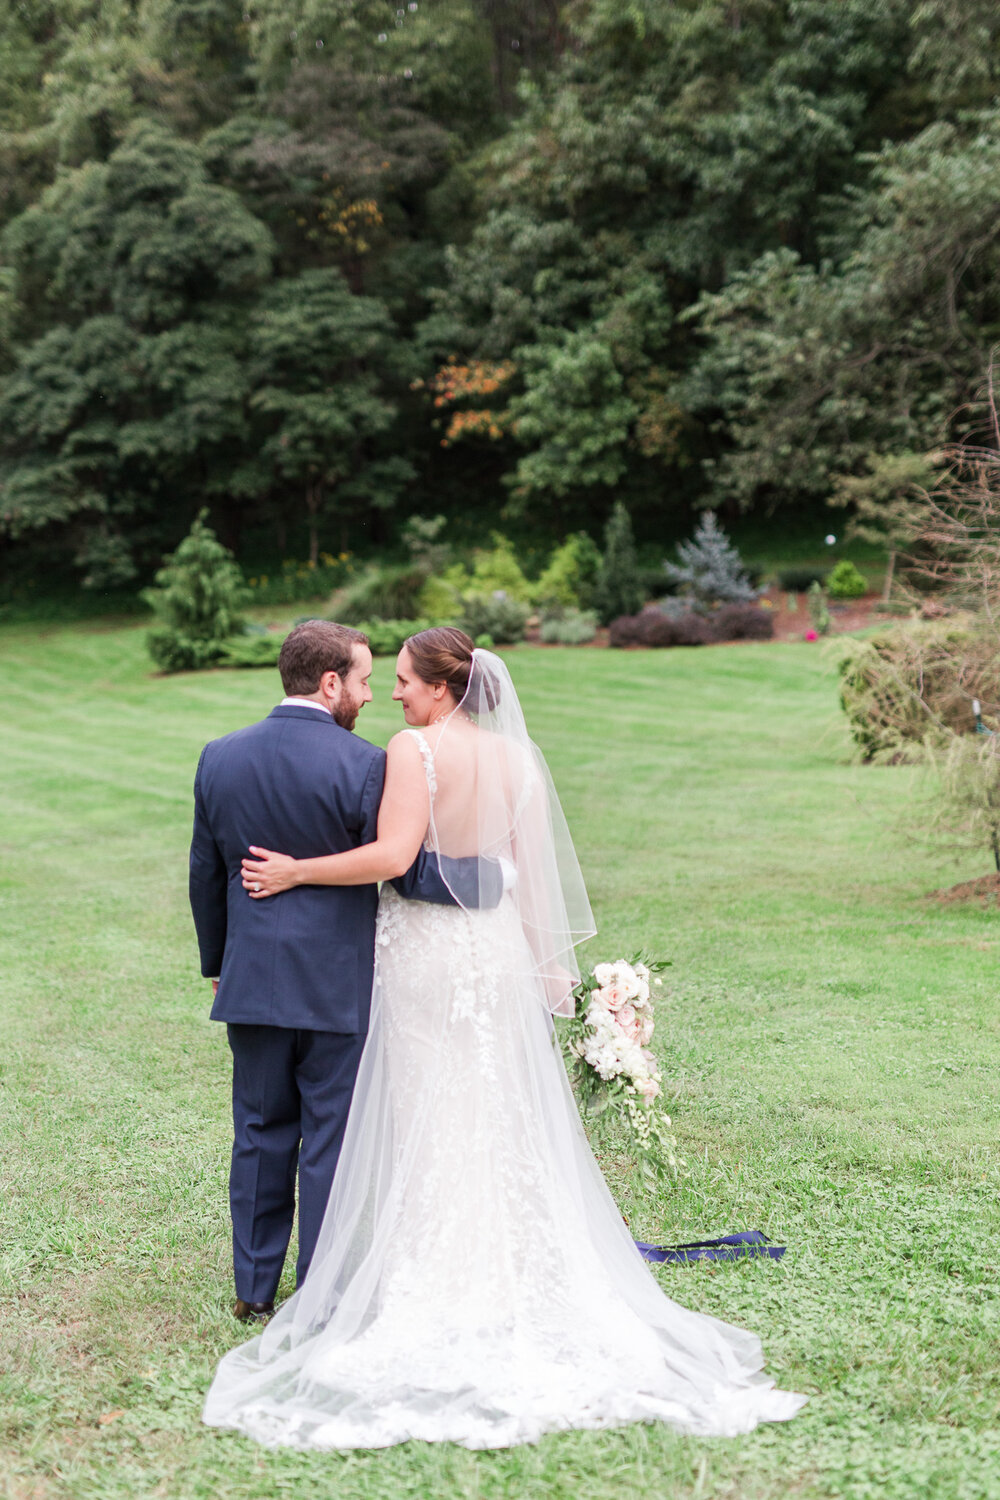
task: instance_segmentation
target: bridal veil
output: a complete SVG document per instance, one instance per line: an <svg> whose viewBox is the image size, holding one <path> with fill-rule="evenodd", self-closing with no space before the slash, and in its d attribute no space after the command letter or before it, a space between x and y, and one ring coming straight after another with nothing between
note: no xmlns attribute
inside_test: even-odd
<svg viewBox="0 0 1000 1500"><path fill-rule="evenodd" d="M325 1448L379 1447L415 1438L485 1448L535 1440L546 1431L661 1419L686 1432L732 1434L793 1415L804 1398L773 1389L755 1335L687 1310L665 1297L637 1251L588 1147L555 1039L550 1011L567 1012L577 972L574 945L593 931L590 910L569 835L543 760L527 736L513 683L499 656L476 650L463 702L434 735L414 731L430 790L429 847L454 858L504 859L517 876L494 910L410 903L384 889L379 914L372 1016L337 1174L308 1278L259 1336L223 1357L205 1405L205 1422L241 1429L263 1443Z"/></svg>

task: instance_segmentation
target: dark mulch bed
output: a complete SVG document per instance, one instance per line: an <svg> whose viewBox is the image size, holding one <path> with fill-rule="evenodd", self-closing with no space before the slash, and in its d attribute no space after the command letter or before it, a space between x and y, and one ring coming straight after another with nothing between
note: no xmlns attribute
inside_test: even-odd
<svg viewBox="0 0 1000 1500"><path fill-rule="evenodd" d="M973 880L962 882L951 887L930 893L928 899L942 905L973 903L988 907L1000 906L1000 873L991 873Z"/></svg>

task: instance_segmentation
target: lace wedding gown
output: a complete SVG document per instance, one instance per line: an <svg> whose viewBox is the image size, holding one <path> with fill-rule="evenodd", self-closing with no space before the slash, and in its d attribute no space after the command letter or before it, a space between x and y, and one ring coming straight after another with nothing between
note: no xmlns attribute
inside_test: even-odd
<svg viewBox="0 0 1000 1500"><path fill-rule="evenodd" d="M762 1372L761 1344L753 1334L685 1309L665 1297L639 1254L600 1174L580 1123L515 897L506 893L497 909L477 911L405 901L386 887L379 908L372 1020L338 1172L309 1277L258 1337L224 1356L206 1401L205 1422L239 1429L265 1444L338 1449L382 1447L415 1438L489 1449L532 1441L546 1432L657 1420L696 1434L734 1435L793 1415L806 1398L778 1391ZM435 760L423 736L416 732L434 800Z"/></svg>

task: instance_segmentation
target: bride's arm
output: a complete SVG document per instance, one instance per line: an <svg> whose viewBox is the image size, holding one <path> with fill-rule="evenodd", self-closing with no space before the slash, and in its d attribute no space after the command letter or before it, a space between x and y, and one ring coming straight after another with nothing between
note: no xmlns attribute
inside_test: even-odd
<svg viewBox="0 0 1000 1500"><path fill-rule="evenodd" d="M376 840L349 851L300 860L256 846L249 846L253 857L242 860L243 885L254 899L262 899L298 885L364 885L401 876L409 869L417 855L427 829L429 817L429 796L420 754L412 736L402 732L389 742L384 789L379 809Z"/></svg>

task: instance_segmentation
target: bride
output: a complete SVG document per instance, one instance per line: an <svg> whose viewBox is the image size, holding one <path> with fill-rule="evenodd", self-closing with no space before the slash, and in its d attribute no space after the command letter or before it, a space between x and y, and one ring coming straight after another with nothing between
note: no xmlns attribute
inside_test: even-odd
<svg viewBox="0 0 1000 1500"><path fill-rule="evenodd" d="M493 910L408 902L384 885L379 907L372 1017L340 1161L309 1276L258 1337L224 1356L207 1397L203 1419L210 1425L238 1428L264 1444L340 1449L381 1447L416 1438L490 1449L532 1441L547 1432L660 1419L688 1433L732 1435L793 1415L806 1398L777 1390L764 1374L758 1338L668 1300L637 1251L586 1142L555 1038L549 1012L572 1013L576 943L593 934L591 914L565 823L543 761L527 735L512 681L502 661L453 628L438 628L411 637L398 656L395 693L408 727L391 741L376 842L345 853L301 861L260 849L243 882L262 900L297 883L358 884L390 879L410 867L421 843L443 855L505 860L509 888Z"/></svg>

